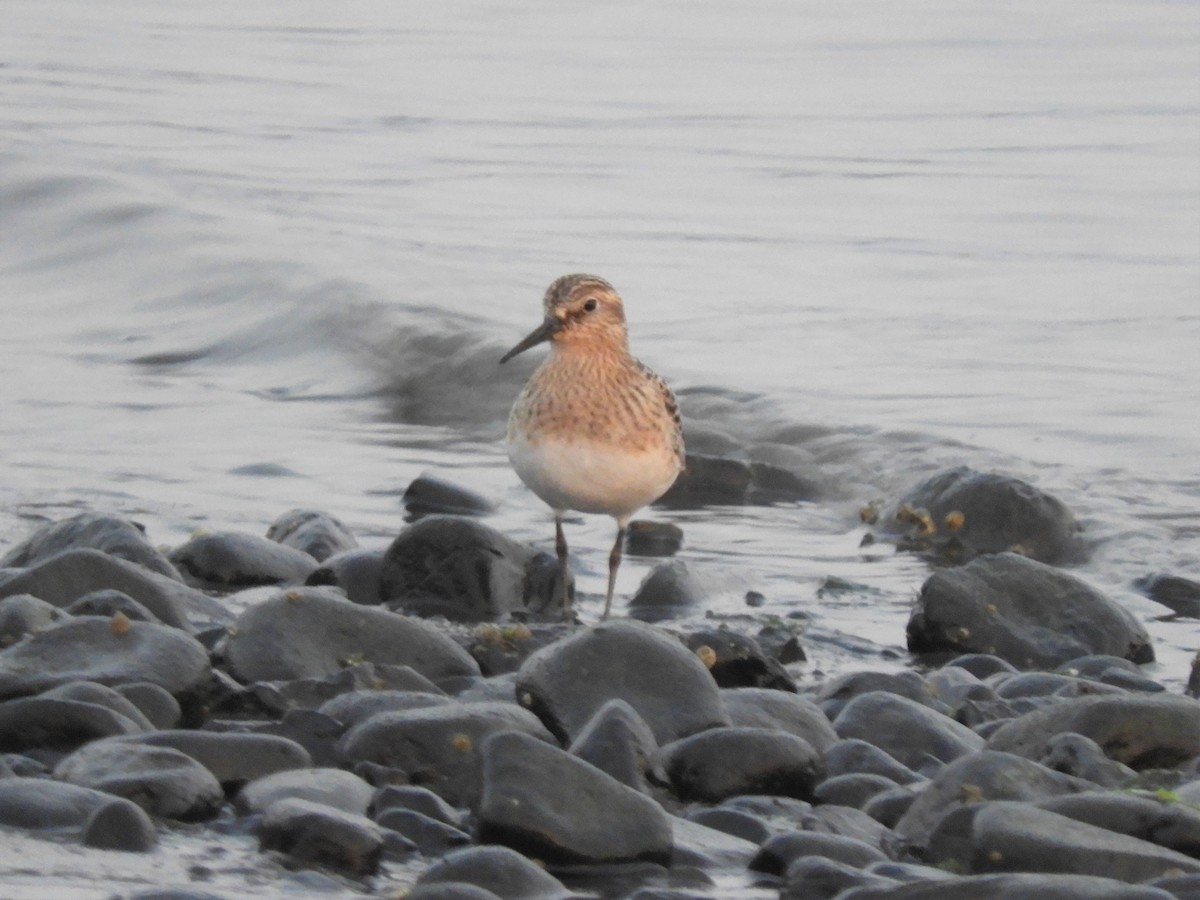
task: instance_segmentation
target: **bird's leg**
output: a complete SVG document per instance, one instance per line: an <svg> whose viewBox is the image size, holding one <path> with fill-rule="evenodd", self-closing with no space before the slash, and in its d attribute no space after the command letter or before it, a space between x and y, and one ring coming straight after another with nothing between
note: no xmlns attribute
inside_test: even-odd
<svg viewBox="0 0 1200 900"><path fill-rule="evenodd" d="M626 533L626 523L618 520L618 529L615 542L609 557L609 573L605 606L602 619L606 620L609 615L615 586L616 576L622 556L623 545Z"/></svg>
<svg viewBox="0 0 1200 900"><path fill-rule="evenodd" d="M564 619L571 619L571 599L568 584L568 547L563 529L561 516L555 515L556 539L555 547L559 565L559 578L562 594L562 614Z"/></svg>

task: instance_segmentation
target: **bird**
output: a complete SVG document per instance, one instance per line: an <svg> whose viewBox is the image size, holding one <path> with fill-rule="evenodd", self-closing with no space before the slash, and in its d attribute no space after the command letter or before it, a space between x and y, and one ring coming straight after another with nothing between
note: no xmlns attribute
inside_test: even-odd
<svg viewBox="0 0 1200 900"><path fill-rule="evenodd" d="M666 493L685 466L685 453L678 401L666 382L630 354L623 300L609 282L595 275L569 274L554 280L543 297L544 321L501 358L501 364L546 341L551 351L533 373L512 406L507 429L507 454L520 480L553 510L564 617L572 615L567 591L568 551L562 519L567 511L611 515L617 524L617 535L609 557L608 578L603 620L609 616L627 528L632 515Z"/></svg>

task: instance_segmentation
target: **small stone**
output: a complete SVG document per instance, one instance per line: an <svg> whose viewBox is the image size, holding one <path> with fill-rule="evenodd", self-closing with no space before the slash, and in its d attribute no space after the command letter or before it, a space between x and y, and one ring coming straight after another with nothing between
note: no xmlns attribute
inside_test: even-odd
<svg viewBox="0 0 1200 900"><path fill-rule="evenodd" d="M335 517L322 511L307 509L292 509L275 520L267 530L266 538L306 554L321 562L336 554L352 550L357 547L357 541L343 523Z"/></svg>
<svg viewBox="0 0 1200 900"><path fill-rule="evenodd" d="M385 842L385 831L364 816L352 814L333 807L297 798L280 799L268 808L258 828L260 849L281 851L299 863L328 867L354 876L372 875L378 870Z"/></svg>
<svg viewBox="0 0 1200 900"><path fill-rule="evenodd" d="M157 843L157 831L148 814L136 804L126 799L118 798L107 804L96 809L87 820L81 838L84 846L100 849L134 852L149 852Z"/></svg>

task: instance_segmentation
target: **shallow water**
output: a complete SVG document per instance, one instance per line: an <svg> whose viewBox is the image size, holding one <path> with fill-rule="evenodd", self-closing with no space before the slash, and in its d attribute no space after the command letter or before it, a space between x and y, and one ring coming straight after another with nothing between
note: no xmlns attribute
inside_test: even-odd
<svg viewBox="0 0 1200 900"><path fill-rule="evenodd" d="M906 665L903 624L928 568L883 546L860 551L859 506L960 462L1025 477L1069 503L1097 545L1077 572L1146 619L1160 658L1149 674L1177 687L1200 640L1195 621L1157 622L1166 611L1133 592L1133 579L1159 571L1200 578L1200 57L1200 10L1193 3L1120 0L1047 9L1041 4L762 2L748 15L715 3L202 4L8 1L0 55L0 551L42 521L100 507L143 520L157 543L178 544L197 526L260 530L290 506L318 506L343 518L367 544L385 544L402 525L401 492L416 474L431 470L497 498L496 526L550 547L550 516L511 474L500 441L506 409L535 358L498 368L497 357L536 323L543 287L564 271L597 271L626 296L634 350L680 390L688 425L727 432L745 448L771 442L814 462L829 490L821 503L648 513L684 527L684 558L720 577L715 614L741 615L746 588L766 595L761 614L809 616L810 672ZM568 527L587 616L597 613L612 522L591 516ZM618 590L628 597L654 561L628 560ZM831 575L863 586L847 593L817 592Z"/></svg>

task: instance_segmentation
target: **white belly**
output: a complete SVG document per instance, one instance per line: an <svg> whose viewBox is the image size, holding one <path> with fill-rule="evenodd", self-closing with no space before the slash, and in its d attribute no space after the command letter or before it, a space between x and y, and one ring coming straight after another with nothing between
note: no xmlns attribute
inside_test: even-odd
<svg viewBox="0 0 1200 900"><path fill-rule="evenodd" d="M680 468L675 453L651 450L627 452L614 445L586 442L545 439L533 444L518 436L508 445L510 460L522 481L555 511L573 510L589 513L603 513L625 521L635 512L662 496L675 480Z"/></svg>

